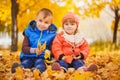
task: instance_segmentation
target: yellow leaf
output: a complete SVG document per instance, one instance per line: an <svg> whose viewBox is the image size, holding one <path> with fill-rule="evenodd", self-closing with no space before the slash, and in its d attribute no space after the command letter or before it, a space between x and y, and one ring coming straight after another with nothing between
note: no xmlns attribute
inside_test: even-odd
<svg viewBox="0 0 120 80"><path fill-rule="evenodd" d="M42 44L40 48L43 52L46 48L46 40L43 45Z"/></svg>
<svg viewBox="0 0 120 80"><path fill-rule="evenodd" d="M79 71L75 71L77 72L74 72L72 79L73 80L89 80L90 76L94 75L90 72L83 72L81 75Z"/></svg>
<svg viewBox="0 0 120 80"><path fill-rule="evenodd" d="M80 76L80 73L76 71L76 72L73 73L73 76L71 80L82 80Z"/></svg>
<svg viewBox="0 0 120 80"><path fill-rule="evenodd" d="M65 73L63 71L59 71L52 74L52 76L53 76L57 79L64 79L65 77Z"/></svg>
<svg viewBox="0 0 120 80"><path fill-rule="evenodd" d="M45 50L45 54L44 57L45 59L50 58L50 52L51 54L50 50Z"/></svg>
<svg viewBox="0 0 120 80"><path fill-rule="evenodd" d="M37 69L36 68L33 72L35 80L37 80L37 79L41 77L39 75L42 73Z"/></svg>
<svg viewBox="0 0 120 80"><path fill-rule="evenodd" d="M23 71L21 67L18 67L17 69L16 67L16 71L15 76L16 80L24 80L24 76Z"/></svg>
<svg viewBox="0 0 120 80"><path fill-rule="evenodd" d="M46 40L42 46L41 44L38 40L38 47L40 51L44 51L46 48Z"/></svg>

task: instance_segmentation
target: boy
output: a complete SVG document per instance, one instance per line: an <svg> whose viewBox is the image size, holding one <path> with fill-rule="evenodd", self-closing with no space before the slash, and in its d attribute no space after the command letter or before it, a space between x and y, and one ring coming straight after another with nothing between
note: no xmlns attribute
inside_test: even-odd
<svg viewBox="0 0 120 80"><path fill-rule="evenodd" d="M56 35L56 31L57 29L55 25L53 24L52 23L53 15L51 11L48 9L44 8L40 10L37 15L35 20L31 21L28 25L28 28L25 29L23 33L24 37L23 43L22 46L22 51L20 55L20 57L21 65L17 64L19 63L14 63L12 67L11 72L14 73L16 68L19 66L23 68L27 68L32 69L36 68L40 70L40 72L42 72L46 70L46 65L44 61L44 58L45 50L50 50L51 45L52 41Z"/></svg>

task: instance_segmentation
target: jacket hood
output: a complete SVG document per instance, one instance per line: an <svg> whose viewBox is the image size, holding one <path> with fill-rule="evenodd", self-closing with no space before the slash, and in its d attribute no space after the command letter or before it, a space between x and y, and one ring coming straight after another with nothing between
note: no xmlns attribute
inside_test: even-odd
<svg viewBox="0 0 120 80"><path fill-rule="evenodd" d="M28 24L28 29L34 30L33 31L37 29L38 31L37 25L36 27L36 22L37 21L33 20ZM52 31L57 31L57 27L53 24L51 24L47 30Z"/></svg>

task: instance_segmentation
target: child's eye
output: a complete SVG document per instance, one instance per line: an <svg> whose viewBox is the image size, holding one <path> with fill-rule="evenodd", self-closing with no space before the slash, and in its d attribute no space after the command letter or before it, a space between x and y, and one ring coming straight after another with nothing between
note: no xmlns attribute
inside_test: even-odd
<svg viewBox="0 0 120 80"><path fill-rule="evenodd" d="M75 25L75 23L71 23L71 25Z"/></svg>
<svg viewBox="0 0 120 80"><path fill-rule="evenodd" d="M40 22L42 22L41 18L39 21Z"/></svg>
<svg viewBox="0 0 120 80"><path fill-rule="evenodd" d="M64 24L67 25L69 24Z"/></svg>
<svg viewBox="0 0 120 80"><path fill-rule="evenodd" d="M44 22L47 24L48 24L48 22Z"/></svg>

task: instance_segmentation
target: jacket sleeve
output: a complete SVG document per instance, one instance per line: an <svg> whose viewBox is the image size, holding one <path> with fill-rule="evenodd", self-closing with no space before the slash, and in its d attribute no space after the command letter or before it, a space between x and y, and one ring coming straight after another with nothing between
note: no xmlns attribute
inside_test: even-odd
<svg viewBox="0 0 120 80"><path fill-rule="evenodd" d="M83 43L80 47L80 52L84 57L84 59L86 59L90 52L90 49L88 43L84 38L83 40L85 41Z"/></svg>
<svg viewBox="0 0 120 80"><path fill-rule="evenodd" d="M28 37L24 35L24 38L22 46L22 52L24 53L28 53L29 55L30 51L30 46Z"/></svg>
<svg viewBox="0 0 120 80"><path fill-rule="evenodd" d="M52 48L52 52L56 60L59 60L61 55L63 55L62 46L62 44L59 37L61 37L57 35L53 41Z"/></svg>

